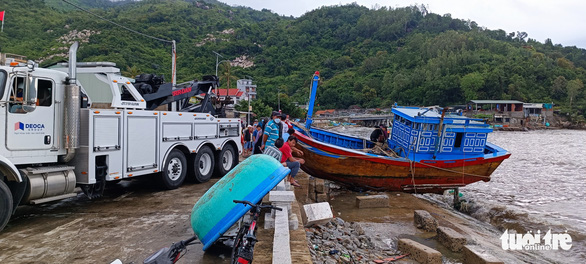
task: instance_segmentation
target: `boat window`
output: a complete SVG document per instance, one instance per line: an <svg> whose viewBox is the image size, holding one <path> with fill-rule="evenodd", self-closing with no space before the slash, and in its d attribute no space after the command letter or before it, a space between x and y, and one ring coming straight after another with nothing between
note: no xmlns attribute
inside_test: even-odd
<svg viewBox="0 0 586 264"><path fill-rule="evenodd" d="M434 129L435 131L435 125L431 124L429 126L429 130L433 131Z"/></svg>
<svg viewBox="0 0 586 264"><path fill-rule="evenodd" d="M463 133L456 133L456 136L454 144L454 148L457 148L461 147L462 137L463 139Z"/></svg>
<svg viewBox="0 0 586 264"><path fill-rule="evenodd" d="M411 121L407 120L406 120L405 124L406 122L406 126L410 127L412 123Z"/></svg>
<svg viewBox="0 0 586 264"><path fill-rule="evenodd" d="M418 130L420 126L420 124L418 123L414 123L413 128L416 130Z"/></svg>

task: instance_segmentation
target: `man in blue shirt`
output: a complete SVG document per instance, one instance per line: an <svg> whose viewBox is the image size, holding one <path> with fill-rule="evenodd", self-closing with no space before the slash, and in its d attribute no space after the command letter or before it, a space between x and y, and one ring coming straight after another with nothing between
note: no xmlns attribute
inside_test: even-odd
<svg viewBox="0 0 586 264"><path fill-rule="evenodd" d="M275 111L274 111L271 116L272 120L268 122L265 128L264 133L262 140L261 150L264 150L265 146L274 146L274 144L275 140L279 138L280 131L281 129L279 124L281 120L280 119L280 113Z"/></svg>

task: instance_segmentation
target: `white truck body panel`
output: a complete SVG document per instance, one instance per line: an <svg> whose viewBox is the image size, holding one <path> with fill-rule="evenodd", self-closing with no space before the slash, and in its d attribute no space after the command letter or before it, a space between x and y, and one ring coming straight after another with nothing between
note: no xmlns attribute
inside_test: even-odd
<svg viewBox="0 0 586 264"><path fill-rule="evenodd" d="M160 163L159 160L158 146L157 144L160 138L160 130L158 125L159 121L159 114L155 115L152 111L124 111L125 127L125 157L124 159L125 163L123 168L125 173L125 177L148 173L152 173L159 168Z"/></svg>
<svg viewBox="0 0 586 264"><path fill-rule="evenodd" d="M96 163L98 159L103 159L108 168L106 180L118 180L162 171L164 161L170 151L179 145L185 148L187 153L196 153L204 144L208 144L217 152L229 141L235 143L237 153L242 153L242 146L240 142L240 124L238 118L218 118L206 113L199 113L143 110L145 103L128 79L119 75L119 69L112 67L97 67L95 68L78 68L79 73L95 75L99 82L109 86L108 91L113 94L113 109L103 109L81 108L80 113L80 145L73 160L66 164L76 167L75 172L78 184L95 184ZM64 82L67 76L63 69L47 69L37 68L31 72L32 79L51 82L52 102L47 106L37 106L33 112L16 113L10 112L10 90L16 76L9 74L13 68L1 66L0 71L4 71L7 77L4 83L4 89L0 103L0 123L5 124L4 133L0 133L0 137L5 143L0 148L0 156L4 157L14 165L58 163L58 157L65 154L63 138L63 118ZM136 102L120 100L121 88L124 84L137 100ZM83 88L83 82L78 79L77 83L81 85L81 89L89 95L97 93Z"/></svg>
<svg viewBox="0 0 586 264"><path fill-rule="evenodd" d="M38 68L33 64L12 67L0 65L0 124L4 125L0 137L5 143L0 145L0 181L6 181L10 190L0 189L0 197L13 197L15 207L22 203L42 203L75 196L75 187L80 187L91 200L102 195L107 181L114 181L154 173L161 173L157 176L166 189L177 189L188 176L202 182L209 180L212 173L225 174L238 163L238 155L242 150L239 118L217 118L207 113L201 113L145 110L148 104L156 103L173 105L190 99L182 91L196 86L208 90L218 86L217 78L213 76L208 81L188 83L193 87L179 88L167 84L155 97L145 95L157 92L145 88L142 82L140 93L127 78L120 75L120 71L112 62L76 63L77 41L70 50L71 67L48 69ZM213 150L212 160L198 160L197 152L205 145ZM14 211L10 209L0 215L0 231ZM213 165L215 158L217 166L203 173L198 166L194 168L193 163ZM92 108L92 96L97 103ZM173 152L169 164L166 158ZM154 101L164 97L164 101ZM147 103L141 93L147 97Z"/></svg>

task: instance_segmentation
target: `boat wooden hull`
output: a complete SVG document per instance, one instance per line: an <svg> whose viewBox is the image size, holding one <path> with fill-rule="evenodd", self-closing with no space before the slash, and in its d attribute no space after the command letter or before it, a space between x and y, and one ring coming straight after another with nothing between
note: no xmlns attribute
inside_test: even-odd
<svg viewBox="0 0 586 264"><path fill-rule="evenodd" d="M305 164L300 167L307 173L315 177L331 180L349 186L367 189L423 193L441 193L445 190L464 186L479 181L489 181L492 173L510 154L491 157L485 157L456 160L434 160L415 162L402 158L393 158L369 154L323 143L297 132L299 143L296 147L304 153Z"/></svg>

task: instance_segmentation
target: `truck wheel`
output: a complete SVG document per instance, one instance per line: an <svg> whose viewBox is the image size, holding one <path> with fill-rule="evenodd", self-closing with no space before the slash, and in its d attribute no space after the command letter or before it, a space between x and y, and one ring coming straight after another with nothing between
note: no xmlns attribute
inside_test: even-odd
<svg viewBox="0 0 586 264"><path fill-rule="evenodd" d="M12 214L13 208L13 201L12 196L10 190L6 184L0 178L0 232L5 227Z"/></svg>
<svg viewBox="0 0 586 264"><path fill-rule="evenodd" d="M193 167L195 178L197 182L201 183L209 181L213 173L214 169L214 154L212 150L207 146L203 146L197 153L194 158Z"/></svg>
<svg viewBox="0 0 586 264"><path fill-rule="evenodd" d="M216 169L215 171L217 175L218 176L222 177L238 164L238 154L235 150L233 146L229 144L226 144L223 149L219 153L216 165Z"/></svg>
<svg viewBox="0 0 586 264"><path fill-rule="evenodd" d="M187 168L187 164L185 156L180 150L174 149L169 154L164 164L163 170L161 174L161 180L163 184L166 189L175 189L182 185L185 179L186 175Z"/></svg>

